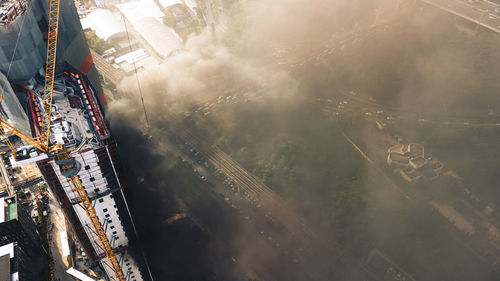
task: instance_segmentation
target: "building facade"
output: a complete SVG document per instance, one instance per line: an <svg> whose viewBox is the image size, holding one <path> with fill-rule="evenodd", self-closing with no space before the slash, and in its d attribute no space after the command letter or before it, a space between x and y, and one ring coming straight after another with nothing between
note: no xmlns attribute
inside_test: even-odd
<svg viewBox="0 0 500 281"><path fill-rule="evenodd" d="M0 245L3 245L16 242L26 251L40 247L39 246L39 240L35 224L31 218L21 205L19 204L15 195L2 197L0 199Z"/></svg>
<svg viewBox="0 0 500 281"><path fill-rule="evenodd" d="M134 248L130 246L136 243L137 239L120 180L117 148L112 135L105 121L103 107L105 101L100 84L98 74L88 47L73 0L60 0L60 14L56 74L54 85L53 102L50 131L50 144L58 143L67 148L72 148L71 157L77 161L79 169L78 174L116 255L126 279L132 281L149 280L149 275L144 274L147 265L142 256L134 255ZM0 71L7 78L0 81L7 80L23 101L32 137L39 137L41 125L44 70L46 51L47 22L49 10L49 0L0 0L10 5L23 4L16 12L0 23ZM55 161L31 149L27 159L22 159L18 164L36 162L42 174L61 206L66 218L90 261L93 265L101 268L105 278L115 280L115 274L77 194L67 178L63 175ZM18 212L19 219L6 221L8 233L18 233L16 229L24 229L22 212ZM16 238L19 244L24 243L23 237L9 237L5 241ZM5 199L1 203L11 207L9 199ZM34 232L26 231L29 238Z"/></svg>
<svg viewBox="0 0 500 281"><path fill-rule="evenodd" d="M34 270L33 265L32 258L26 255L22 248L21 249L16 242L0 246L0 280L5 281L19 281L34 281L39 280L38 273Z"/></svg>
<svg viewBox="0 0 500 281"><path fill-rule="evenodd" d="M93 204L100 222L121 265L124 274L129 281L148 280L141 270L147 267L141 257L133 256L130 248L131 242L136 240L135 234L120 180L118 156L114 140L104 118L104 114L95 93L94 89L85 75L74 70L67 70L56 82L60 85L66 85L54 92L54 114L56 118L51 124L50 143L58 143L69 149L73 149L70 155L78 164L79 169L78 174L87 193ZM98 238L88 217L77 193L69 180L61 171L57 163L52 159L47 158L37 162L42 174L60 203L65 214L88 257L91 263L100 265L110 279L114 280L115 275ZM40 104L44 85L40 84L28 93L33 101L32 105ZM34 114L30 114L33 129L40 126L36 119ZM38 112L30 106L30 113Z"/></svg>
<svg viewBox="0 0 500 281"><path fill-rule="evenodd" d="M19 2L23 2L23 8L7 22L0 23L0 68L0 72L7 76L9 81L17 83L25 83L30 80L42 70L46 61L47 32L49 8L49 0L0 0L6 3L4 13L12 13L9 4L14 5ZM57 53L58 66L62 66L64 61L74 68L86 74L98 92L101 102L105 102L99 80L99 75L95 67L73 0L60 0L60 14Z"/></svg>

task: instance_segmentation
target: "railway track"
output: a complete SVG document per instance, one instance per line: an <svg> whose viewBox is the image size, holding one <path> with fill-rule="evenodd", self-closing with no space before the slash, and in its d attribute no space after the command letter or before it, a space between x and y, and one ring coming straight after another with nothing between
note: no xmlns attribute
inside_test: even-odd
<svg viewBox="0 0 500 281"><path fill-rule="evenodd" d="M196 135L183 127L179 126L172 126L170 128L174 134L200 153L215 167L216 167L230 179L235 183L235 187L238 187L243 190L248 200L253 203L274 221L280 224L286 229L290 239L301 241L300 251L304 254L304 257L296 257L302 263L310 263L312 258L321 253L328 256L324 263L313 265L322 269L312 275L336 272L340 274L344 269L343 265L351 265L361 264L352 255L349 251L336 242L331 240L320 232L311 227L306 220L296 213L292 206L278 195L266 186L219 148L213 145L208 145ZM318 276L314 277L310 280L318 280ZM363 270L357 273L362 274Z"/></svg>
<svg viewBox="0 0 500 281"><path fill-rule="evenodd" d="M172 113L168 113L168 118L175 121L170 123L170 128L171 132L200 153L215 167L216 167L230 179L235 183L235 186L243 190L248 200L253 203L275 221L283 226L287 231L292 239L300 239L304 244L306 252L311 256L317 255L318 251L325 251L331 258L324 266L323 270L331 271L330 264L359 264L349 251L339 244L309 225L307 221L293 210L292 206L264 184L218 147L214 145L209 145L193 132L185 128L179 118Z"/></svg>
<svg viewBox="0 0 500 281"><path fill-rule="evenodd" d="M310 230L304 219L298 217L292 209L290 205L251 174L242 167L228 155L217 147L210 145L208 146L195 135L183 128L175 129L176 135L180 137L207 158L207 159L214 167L218 167L225 175L235 183L235 185L245 192L247 196L253 199L272 217L284 225L288 230L297 235L305 235L313 239L318 238Z"/></svg>

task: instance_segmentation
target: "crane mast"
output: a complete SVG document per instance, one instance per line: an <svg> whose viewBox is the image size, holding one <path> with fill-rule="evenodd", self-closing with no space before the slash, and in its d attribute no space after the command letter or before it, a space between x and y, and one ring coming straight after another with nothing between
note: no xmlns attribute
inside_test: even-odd
<svg viewBox="0 0 500 281"><path fill-rule="evenodd" d="M43 111L42 127L40 137L40 142L45 149L48 149L49 145L50 126L52 106L52 101L54 80L56 61L58 27L59 21L60 0L50 0L49 5L50 9L49 13L48 36L47 51L46 64L45 81L44 92L42 101Z"/></svg>
<svg viewBox="0 0 500 281"><path fill-rule="evenodd" d="M60 168L62 174L68 178L77 193L81 203L91 223L107 257L110 262L116 277L120 281L126 281L125 277L112 247L93 206L78 175L81 166L69 153L63 146L57 143L51 146L49 145L50 131L50 126L52 114L52 103L54 80L56 64L57 41L58 33L60 4L60 0L49 0L49 5L50 9L49 14L48 39L44 90L42 102L43 109L42 126L40 136L36 138L31 137L25 134L0 117L0 134L14 154L14 158L16 152L14 147L6 135L5 130L9 131L28 143L39 149L41 152L49 154Z"/></svg>

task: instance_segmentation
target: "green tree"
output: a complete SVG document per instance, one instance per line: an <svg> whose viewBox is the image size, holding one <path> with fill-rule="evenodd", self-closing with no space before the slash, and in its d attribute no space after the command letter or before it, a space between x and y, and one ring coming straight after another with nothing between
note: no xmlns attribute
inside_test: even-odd
<svg viewBox="0 0 500 281"><path fill-rule="evenodd" d="M19 196L17 197L24 198L25 196L25 192L22 190L18 190L17 195Z"/></svg>
<svg viewBox="0 0 500 281"><path fill-rule="evenodd" d="M94 50L99 54L101 55L105 52L104 51L112 47L112 45L101 38L97 36L96 32L92 30L85 33L89 47Z"/></svg>

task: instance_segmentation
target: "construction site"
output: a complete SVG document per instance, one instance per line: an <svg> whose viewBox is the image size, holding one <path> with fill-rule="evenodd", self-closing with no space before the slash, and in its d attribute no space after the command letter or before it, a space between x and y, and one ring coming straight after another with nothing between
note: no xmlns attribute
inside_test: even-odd
<svg viewBox="0 0 500 281"><path fill-rule="evenodd" d="M0 196L13 196L19 193L20 185L42 181L46 182L56 202L54 206L61 209L65 221L62 225L60 243L68 275L81 280L149 280L146 261L133 246L137 238L120 179L121 169L115 141L105 120L103 108L106 102L96 69L73 0L68 0L0 0L0 93L1 129L3 144L3 153L11 157L3 157L1 174L5 177ZM0 245L10 242L20 241L1 241Z"/></svg>

